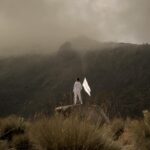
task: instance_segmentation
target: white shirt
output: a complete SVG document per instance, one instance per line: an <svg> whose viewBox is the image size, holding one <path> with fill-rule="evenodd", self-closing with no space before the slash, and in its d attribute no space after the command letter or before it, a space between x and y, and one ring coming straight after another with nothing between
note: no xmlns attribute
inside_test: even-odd
<svg viewBox="0 0 150 150"><path fill-rule="evenodd" d="M77 80L74 84L73 92L80 92L82 90L82 86L80 82L78 81Z"/></svg>

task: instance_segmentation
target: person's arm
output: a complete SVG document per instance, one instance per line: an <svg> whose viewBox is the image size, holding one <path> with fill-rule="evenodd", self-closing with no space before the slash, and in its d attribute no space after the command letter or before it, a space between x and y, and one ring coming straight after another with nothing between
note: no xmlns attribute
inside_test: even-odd
<svg viewBox="0 0 150 150"><path fill-rule="evenodd" d="M74 83L73 89L73 93L75 89L75 84L77 83Z"/></svg>
<svg viewBox="0 0 150 150"><path fill-rule="evenodd" d="M80 88L82 91L82 84L80 82Z"/></svg>

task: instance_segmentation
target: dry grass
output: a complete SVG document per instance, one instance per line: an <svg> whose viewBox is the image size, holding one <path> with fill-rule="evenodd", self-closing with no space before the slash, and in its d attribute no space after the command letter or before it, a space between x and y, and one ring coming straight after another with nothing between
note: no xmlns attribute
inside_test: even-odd
<svg viewBox="0 0 150 150"><path fill-rule="evenodd" d="M77 116L75 117L70 117L65 119L61 116L56 116L52 118L51 119L45 118L34 123L31 128L30 133L31 140L41 149L54 150L67 150L65 149L74 150L119 150L120 148L109 137L106 137L106 132L105 128L101 127L97 127L96 125L90 124L90 122L86 120L80 120Z"/></svg>
<svg viewBox="0 0 150 150"><path fill-rule="evenodd" d="M17 150L31 150L33 147L31 141L30 141L28 136L26 135L17 135L19 136L14 136L11 142L11 147L15 148Z"/></svg>
<svg viewBox="0 0 150 150"><path fill-rule="evenodd" d="M8 145L6 141L0 141L0 150L8 150Z"/></svg>
<svg viewBox="0 0 150 150"><path fill-rule="evenodd" d="M143 120L133 121L131 123L129 127L130 132L132 133L132 137L135 147L135 149L140 150L149 150L150 148L150 114L148 111L148 113L144 115L144 119Z"/></svg>
<svg viewBox="0 0 150 150"><path fill-rule="evenodd" d="M144 118L140 120L135 120L127 119L129 120L117 119L113 119L110 124L100 124L94 123L90 120L88 118L82 117L78 115L72 115L69 117L64 117L60 115L56 115L50 118L50 117L41 116L31 121L25 121L21 118L15 117L17 116L13 116L6 118L0 119L0 150L7 150L12 148L15 150L150 150L150 113L148 112L144 114ZM14 132L8 132L12 130ZM4 138L5 133L7 135Z"/></svg>

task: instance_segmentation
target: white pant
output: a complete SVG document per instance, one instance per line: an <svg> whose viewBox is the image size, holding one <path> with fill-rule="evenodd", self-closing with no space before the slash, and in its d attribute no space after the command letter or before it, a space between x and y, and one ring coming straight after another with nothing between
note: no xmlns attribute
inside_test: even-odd
<svg viewBox="0 0 150 150"><path fill-rule="evenodd" d="M81 96L81 92L77 91L74 91L74 104L77 104L77 97L82 105L83 104Z"/></svg>

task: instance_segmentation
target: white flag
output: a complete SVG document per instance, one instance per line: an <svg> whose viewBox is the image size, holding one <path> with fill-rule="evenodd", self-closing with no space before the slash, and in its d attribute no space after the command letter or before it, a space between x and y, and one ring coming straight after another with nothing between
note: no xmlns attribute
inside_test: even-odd
<svg viewBox="0 0 150 150"><path fill-rule="evenodd" d="M91 96L91 90L85 77L83 83L84 84L82 84L86 93L90 96Z"/></svg>

